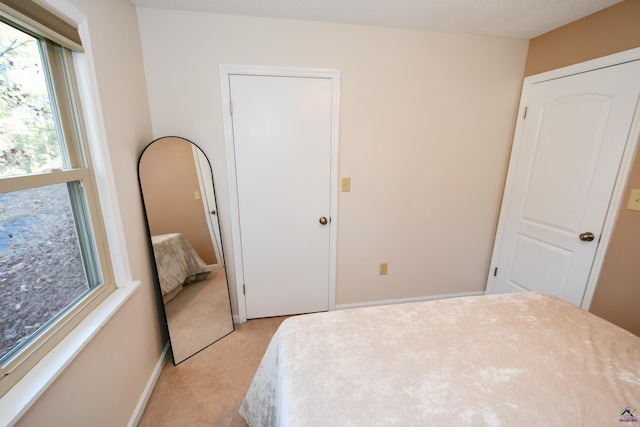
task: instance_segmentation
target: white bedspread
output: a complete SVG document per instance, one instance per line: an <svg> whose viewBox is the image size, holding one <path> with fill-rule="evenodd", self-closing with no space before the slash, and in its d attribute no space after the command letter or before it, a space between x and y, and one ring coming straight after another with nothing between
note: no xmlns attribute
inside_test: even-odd
<svg viewBox="0 0 640 427"><path fill-rule="evenodd" d="M179 233L173 233L169 234L151 236L158 275L164 303L168 302L182 290L184 284L191 283L197 280L201 280L209 274L211 270L197 254L189 242Z"/></svg>
<svg viewBox="0 0 640 427"><path fill-rule="evenodd" d="M606 321L557 298L538 293L515 294L462 298L330 312L295 317L285 320L271 341L240 410L250 426L438 426L445 425L468 426L614 426L629 418L623 411L628 407L640 410L640 338Z"/></svg>

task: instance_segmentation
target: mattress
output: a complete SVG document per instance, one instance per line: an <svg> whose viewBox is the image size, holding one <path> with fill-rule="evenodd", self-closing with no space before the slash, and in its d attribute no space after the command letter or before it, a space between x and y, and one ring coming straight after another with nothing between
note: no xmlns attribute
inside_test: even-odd
<svg viewBox="0 0 640 427"><path fill-rule="evenodd" d="M519 293L501 295L470 297L311 314L286 319L272 338L239 412L251 426L424 426L445 425L478 426L615 425L631 421L640 405L640 338L588 312L555 297L540 293Z"/></svg>

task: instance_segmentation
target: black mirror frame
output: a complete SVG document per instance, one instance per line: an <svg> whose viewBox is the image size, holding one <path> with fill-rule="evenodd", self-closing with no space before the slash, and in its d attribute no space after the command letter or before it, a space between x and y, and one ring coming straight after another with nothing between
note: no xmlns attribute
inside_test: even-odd
<svg viewBox="0 0 640 427"><path fill-rule="evenodd" d="M143 155L149 147L161 140L172 138L178 139L187 142L197 149L206 159L209 166L209 171L214 192L214 201L216 205L216 211L220 211L217 207L218 202L215 190L215 183L213 177L213 169L212 164L204 151L199 145L188 139L183 137L171 135L167 135L155 139L146 145L140 153L137 164L137 171L140 197L147 235L147 242L149 258L151 263L154 285L159 303L162 308L162 313L169 340L171 339L165 306L163 302L158 271L153 246L148 216L147 208L145 203L142 182L140 174L140 168ZM231 322L231 330L227 333L219 337L183 359L178 361L176 360L175 353L172 345L172 357L175 366L192 357L235 331L235 324L232 317ZM228 277L225 278L229 298L229 311L232 316L232 308ZM216 223L220 234L221 233L219 215L216 214ZM220 251L224 254L222 238L218 243L220 247ZM224 267L226 276L226 265Z"/></svg>

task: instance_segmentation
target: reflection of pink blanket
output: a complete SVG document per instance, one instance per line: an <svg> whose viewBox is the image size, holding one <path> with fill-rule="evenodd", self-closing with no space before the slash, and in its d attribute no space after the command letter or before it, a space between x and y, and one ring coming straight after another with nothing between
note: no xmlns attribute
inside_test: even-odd
<svg viewBox="0 0 640 427"><path fill-rule="evenodd" d="M190 283L202 279L208 275L211 271L197 254L189 242L179 233L173 233L162 235L152 236L152 241L158 274L164 302L168 302L182 289L182 285Z"/></svg>
<svg viewBox="0 0 640 427"><path fill-rule="evenodd" d="M515 425L538 426L617 426L626 407L640 407L640 338L592 314L557 298L538 293L513 294L460 298L321 313L292 317L284 321L270 343L240 411L250 426L506 426Z"/></svg>

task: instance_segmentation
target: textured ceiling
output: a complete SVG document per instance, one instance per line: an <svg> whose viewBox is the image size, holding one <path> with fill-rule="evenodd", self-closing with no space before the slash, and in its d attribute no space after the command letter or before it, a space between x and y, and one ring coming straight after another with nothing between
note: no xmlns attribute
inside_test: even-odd
<svg viewBox="0 0 640 427"><path fill-rule="evenodd" d="M342 23L368 25L509 37L529 39L615 4L623 0L131 0L135 6L157 8L200 11L227 14Z"/></svg>

